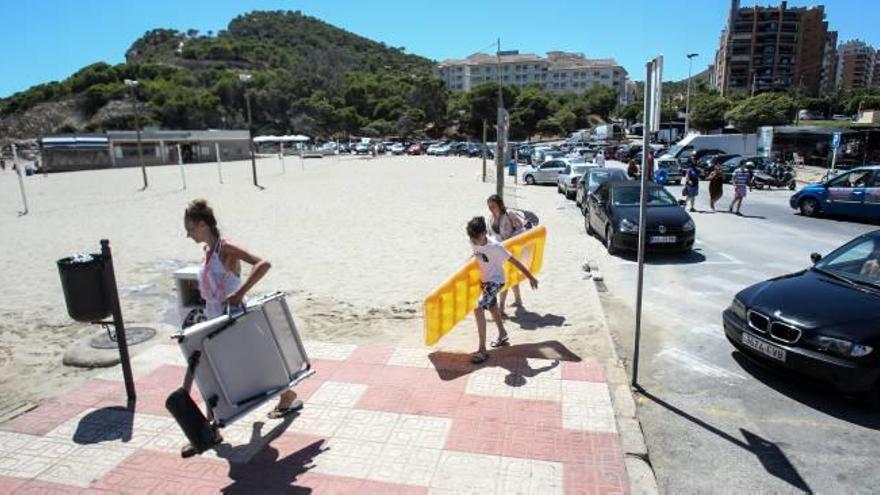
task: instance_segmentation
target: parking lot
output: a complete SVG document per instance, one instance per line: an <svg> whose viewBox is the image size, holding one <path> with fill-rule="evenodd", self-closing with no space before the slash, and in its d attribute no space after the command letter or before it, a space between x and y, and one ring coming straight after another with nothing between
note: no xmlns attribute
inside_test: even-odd
<svg viewBox="0 0 880 495"><path fill-rule="evenodd" d="M782 377L779 373L754 364L731 346L722 331L721 314L738 291L758 281L808 268L812 251L825 254L858 235L873 230L878 226L846 220L802 217L788 206L789 190L752 191L744 202L742 218L725 212L734 191L725 185L723 211L710 212L704 182L693 216L698 239L691 254L649 255L646 269L639 383L644 390L638 397L640 418L661 490L670 493L706 493L725 486L730 493L803 491L853 493L872 483L877 475L866 469L880 451L877 413L864 403L845 398L803 379ZM637 265L633 254L609 256L600 239L592 239L584 259L599 267L603 304L619 354L631 366ZM582 213L551 186L534 186L558 197L559 206L572 219L568 228L584 231ZM670 185L669 190L677 197L680 187Z"/></svg>

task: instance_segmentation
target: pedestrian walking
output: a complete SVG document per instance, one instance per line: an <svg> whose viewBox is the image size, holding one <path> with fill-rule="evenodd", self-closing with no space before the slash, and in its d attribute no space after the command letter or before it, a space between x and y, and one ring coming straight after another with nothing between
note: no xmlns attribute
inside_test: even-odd
<svg viewBox="0 0 880 495"><path fill-rule="evenodd" d="M502 198L496 194L492 194L487 200L487 206L491 213L491 219L489 225L489 229L492 235L497 241L502 242L525 231L525 226L523 220L517 215L506 208ZM519 308L523 306L519 285L517 284L512 287L515 300L512 306ZM503 318L505 314L506 299L508 291L503 289L500 293L499 311Z"/></svg>
<svg viewBox="0 0 880 495"><path fill-rule="evenodd" d="M627 176L631 179L635 180L635 179L639 178L640 173L639 172L639 167L634 160L630 159L627 166Z"/></svg>
<svg viewBox="0 0 880 495"><path fill-rule="evenodd" d="M485 311L489 311L495 321L498 331L498 338L491 343L492 347L509 346L509 338L502 321L498 306L497 295L506 282L504 262L509 260L512 265L523 273L528 278L533 289L538 289L538 282L531 272L516 259L511 254L502 244L488 237L486 223L484 217L474 217L467 224L466 231L470 241L472 250L480 270L482 293L474 310L474 314L478 332L479 344L477 352L473 354L471 361L475 364L484 363L489 357L486 347L486 324Z"/></svg>
<svg viewBox="0 0 880 495"><path fill-rule="evenodd" d="M204 247L204 258L200 266L198 276L200 296L205 300L205 314L208 319L212 319L239 308L244 304L246 294L254 285L262 279L271 267L269 261L254 254L243 247L221 236L213 210L204 199L195 199L185 209L184 224L187 236ZM302 404L293 390L289 389L280 394L279 403L267 414L270 419L281 418L301 408ZM242 262L253 266L249 275L242 282L241 271ZM185 450L184 455L190 452Z"/></svg>
<svg viewBox="0 0 880 495"><path fill-rule="evenodd" d="M709 184L710 206L713 212L716 210L716 204L723 194L723 188L724 176L722 168L720 164L716 164L708 177Z"/></svg>
<svg viewBox="0 0 880 495"><path fill-rule="evenodd" d="M685 175L685 185L683 191L686 205L690 204L689 209L690 212L695 212L695 200L699 192L699 172L694 161L691 161Z"/></svg>
<svg viewBox="0 0 880 495"><path fill-rule="evenodd" d="M594 164L598 167L604 167L605 165L605 161L604 150L600 149L598 149L594 158Z"/></svg>
<svg viewBox="0 0 880 495"><path fill-rule="evenodd" d="M741 209L742 202L746 195L750 180L750 172L743 162L741 163L734 173L733 180L735 196L729 207L729 212L734 212L734 205L736 205L735 213L741 216L740 208Z"/></svg>

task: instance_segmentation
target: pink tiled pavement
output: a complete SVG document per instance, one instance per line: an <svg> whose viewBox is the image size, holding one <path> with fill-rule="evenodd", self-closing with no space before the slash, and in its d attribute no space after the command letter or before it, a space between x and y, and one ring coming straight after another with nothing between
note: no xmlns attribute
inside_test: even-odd
<svg viewBox="0 0 880 495"><path fill-rule="evenodd" d="M281 422L269 420L260 412L221 431L227 441L215 450L191 459L182 459L177 451L185 438L164 407L165 397L180 385L184 374L183 359L176 366L163 348L164 362L142 363L137 380L138 399L134 416L124 410L124 386L110 375L88 381L76 389L44 402L40 406L0 426L0 495L8 493L381 493L420 494L424 493L495 492L598 494L629 493L619 437L614 429L609 399L604 366L590 359L557 363L534 358L534 346L528 360L517 358L515 345L505 351L505 359L492 358L486 365L470 366L465 355L385 347L356 347L315 342L323 358L311 360L316 374L295 389L307 405L299 415ZM581 408L604 420L571 421Z"/></svg>

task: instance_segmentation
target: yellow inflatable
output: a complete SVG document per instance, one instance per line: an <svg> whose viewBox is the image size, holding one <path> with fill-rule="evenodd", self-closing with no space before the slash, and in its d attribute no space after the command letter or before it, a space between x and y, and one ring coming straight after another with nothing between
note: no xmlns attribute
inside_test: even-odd
<svg viewBox="0 0 880 495"><path fill-rule="evenodd" d="M425 298L424 302L425 340L426 345L433 345L449 332L474 309L481 291L480 282L480 273L476 260L472 259L464 265ZM503 242L504 246L534 274L538 274L542 268L544 249L546 238L546 227L542 225L524 232ZM525 276L508 262L505 262L506 284L505 289L525 280Z"/></svg>

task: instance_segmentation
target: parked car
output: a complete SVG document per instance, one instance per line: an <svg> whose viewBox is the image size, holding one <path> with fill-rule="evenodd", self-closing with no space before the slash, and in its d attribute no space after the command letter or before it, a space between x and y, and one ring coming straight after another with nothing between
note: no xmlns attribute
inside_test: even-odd
<svg viewBox="0 0 880 495"><path fill-rule="evenodd" d="M616 154L617 160L621 161L626 162L634 158L637 153L641 151L642 146L638 145L623 145L618 148Z"/></svg>
<svg viewBox="0 0 880 495"><path fill-rule="evenodd" d="M700 173L701 178L706 178L714 167L716 165L722 164L733 158L740 156L741 155L722 153L724 154L704 155L697 163L697 167Z"/></svg>
<svg viewBox="0 0 880 495"><path fill-rule="evenodd" d="M858 167L836 175L820 183L810 184L805 186L791 197L790 202L791 207L798 210L805 216L834 215L844 215L874 220L880 219L880 165Z"/></svg>
<svg viewBox="0 0 880 495"><path fill-rule="evenodd" d="M737 293L728 309L723 312L723 325L726 336L733 346L747 356L775 368L794 372L817 382L826 383L847 394L866 394L875 407L880 407L880 270L880 229L857 237L824 257L814 253L811 257L814 264L810 268L755 284Z"/></svg>
<svg viewBox="0 0 880 495"><path fill-rule="evenodd" d="M354 145L354 151L356 155L367 154L367 155L371 154L372 149L369 143L360 142Z"/></svg>
<svg viewBox="0 0 880 495"><path fill-rule="evenodd" d="M565 171L566 166L570 163L563 159L554 159L545 162L539 165L530 165L524 168L523 175L523 179L525 183L531 185L538 184L555 184L557 181L557 176Z"/></svg>
<svg viewBox="0 0 880 495"><path fill-rule="evenodd" d="M440 154L447 154L449 147L449 143L437 142L436 143L429 145L425 153L430 156L436 156Z"/></svg>
<svg viewBox="0 0 880 495"><path fill-rule="evenodd" d="M731 182L735 171L743 162L751 162L753 165L752 170L762 170L769 166L772 162L772 159L762 156L743 156L737 155L730 158L722 163L722 170L724 174L724 182Z"/></svg>
<svg viewBox="0 0 880 495"><path fill-rule="evenodd" d="M423 151L422 147L420 143L414 143L407 147L406 150L406 154L409 155L422 155Z"/></svg>
<svg viewBox="0 0 880 495"><path fill-rule="evenodd" d="M718 149L708 148L706 149L699 149L693 152L690 159L695 160L699 163L707 156L721 155L725 154L730 155L734 154Z"/></svg>
<svg viewBox="0 0 880 495"><path fill-rule="evenodd" d="M351 145L348 143L339 143L338 150L340 154L346 153L350 153L351 151Z"/></svg>
<svg viewBox="0 0 880 495"><path fill-rule="evenodd" d="M587 215L588 205L587 197L591 194L604 182L613 180L620 181L625 181L629 179L623 170L617 168L601 167L590 167L583 176L579 179L576 192L576 203L581 209L583 214Z"/></svg>
<svg viewBox="0 0 880 495"><path fill-rule="evenodd" d="M567 199L573 199L577 190L578 181L582 178L590 166L585 163L575 163L569 162L563 172L557 176L557 193L564 194Z"/></svg>
<svg viewBox="0 0 880 495"><path fill-rule="evenodd" d="M585 217L585 228L588 234L601 236L610 255L615 254L622 250L637 250L639 233L639 209L641 186L639 181L610 181L602 184L588 198L588 213ZM695 238L695 225L691 217L672 195L660 185L649 184L647 194L648 198L646 212L646 249L651 250L663 250L688 251L692 249Z"/></svg>
<svg viewBox="0 0 880 495"><path fill-rule="evenodd" d="M528 164L532 164L532 156L534 151L534 147L528 145L524 145L519 147L518 152L518 157L519 161Z"/></svg>
<svg viewBox="0 0 880 495"><path fill-rule="evenodd" d="M390 152L395 155L400 155L404 154L406 150L405 146L401 143L394 143L394 144L390 146Z"/></svg>

